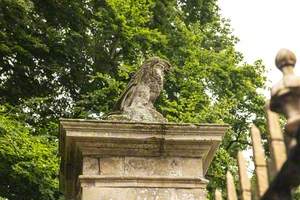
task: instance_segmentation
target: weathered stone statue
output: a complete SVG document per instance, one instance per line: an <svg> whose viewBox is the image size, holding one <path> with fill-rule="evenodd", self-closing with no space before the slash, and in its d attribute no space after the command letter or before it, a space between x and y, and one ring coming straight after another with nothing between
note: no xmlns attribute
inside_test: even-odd
<svg viewBox="0 0 300 200"><path fill-rule="evenodd" d="M147 122L165 122L167 121L160 113L156 111L153 105L155 101L160 94L163 88L164 76L166 72L170 69L171 65L165 60L161 59L157 57L154 57L149 59L144 63L131 80L114 107L113 112L109 113L106 118L110 120L142 121Z"/></svg>

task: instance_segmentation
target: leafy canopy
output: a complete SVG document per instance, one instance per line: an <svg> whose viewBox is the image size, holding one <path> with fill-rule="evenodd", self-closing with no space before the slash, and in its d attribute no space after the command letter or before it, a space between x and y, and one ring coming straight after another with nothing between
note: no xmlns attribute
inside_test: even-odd
<svg viewBox="0 0 300 200"><path fill-rule="evenodd" d="M0 187L0 195L10 200L16 200L23 199L30 200L39 199L43 200L50 199L58 199L59 193L57 192L58 182L56 174L58 170L58 158L53 156L57 154L57 143L53 141L49 141L46 137L31 136L30 133L31 130L23 124L17 121L10 116L6 106L1 106L0 117L0 180L1 178Z"/></svg>
<svg viewBox="0 0 300 200"><path fill-rule="evenodd" d="M263 89L265 81L263 64L259 61L251 65L243 62L243 56L235 50L236 38L232 35L229 23L220 16L216 0L82 0L64 0L60 1L50 0L0 0L0 103L11 105L14 121L8 123L17 123L24 124L18 130L18 136L24 143L17 143L16 147L21 153L17 162L26 162L31 171L25 170L23 164L10 174L19 173L27 177L34 188L36 173L50 178L40 179L38 189L24 192L31 199L50 199L58 194L56 180L58 165L55 148L58 136L57 126L59 117L88 118L99 118L102 114L110 111L114 103L132 75L144 60L152 56L158 56L168 59L174 68L168 75L164 91L155 105L171 122L213 123L227 123L232 126L225 137L222 145L208 173L208 177L211 181L209 190L224 186L225 170L229 167L235 170L234 157L237 151L246 148L249 140L248 125L253 119L262 124L264 99L257 91ZM14 185L21 187L22 180L12 174L10 178ZM0 196L9 197L9 189L14 187L12 183L1 191ZM43 161L50 162L48 171L41 166L29 167ZM1 162L11 164L9 156L4 156ZM3 144L10 139L3 136ZM15 198L23 199L16 192ZM29 151L32 145L39 146ZM4 179L0 179L0 185L4 184ZM2 167L0 173L4 172Z"/></svg>

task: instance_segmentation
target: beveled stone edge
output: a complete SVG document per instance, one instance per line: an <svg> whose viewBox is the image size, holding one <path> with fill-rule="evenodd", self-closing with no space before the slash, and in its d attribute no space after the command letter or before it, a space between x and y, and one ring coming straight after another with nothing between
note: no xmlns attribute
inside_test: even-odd
<svg viewBox="0 0 300 200"><path fill-rule="evenodd" d="M80 175L79 180L82 187L99 187L122 188L174 188L191 189L195 188L204 189L209 182L206 178L183 177L169 177L155 176L147 177L115 176L91 175Z"/></svg>
<svg viewBox="0 0 300 200"><path fill-rule="evenodd" d="M99 123L121 124L132 124L151 125L163 125L161 124L167 125L186 126L220 126L227 127L228 129L229 125L227 124L208 123L183 123L167 122L163 123L159 122L147 122L129 121L124 121L106 120L88 119L76 119L64 118L60 118L59 121L62 122L80 122Z"/></svg>
<svg viewBox="0 0 300 200"><path fill-rule="evenodd" d="M141 133L145 132L149 133L153 132L162 131L168 134L174 135L181 134L187 130L189 132L184 134L194 134L200 131L210 134L209 133L213 132L218 135L223 135L225 131L230 127L225 124L219 125L221 124L198 124L184 123L180 124L176 123L157 123L135 122L114 121L94 120L86 120L77 119L79 120L71 119L61 119L60 124L61 128L70 131L92 132L108 130L114 130L114 132L131 132L135 130ZM117 126L120 129L116 129Z"/></svg>
<svg viewBox="0 0 300 200"><path fill-rule="evenodd" d="M217 152L219 145L220 147L221 141L214 141L213 143L212 141L212 146L209 151L205 158L204 157L203 164L203 174L206 174L211 163L213 159L216 152Z"/></svg>
<svg viewBox="0 0 300 200"><path fill-rule="evenodd" d="M130 134L125 137L131 136L129 138L142 137L150 137L175 139L174 137L179 137L177 139L196 139L188 137L194 137L196 136L201 138L201 140L210 140L221 141L226 131L230 127L227 125L205 124L186 124L164 123L157 123L123 122L114 121L78 120L65 119L60 122L60 148L64 141L65 137L82 137L83 133L86 138L109 137L113 136L119 138L124 138L124 134ZM99 132L106 133L99 136ZM61 152L64 149L60 149Z"/></svg>

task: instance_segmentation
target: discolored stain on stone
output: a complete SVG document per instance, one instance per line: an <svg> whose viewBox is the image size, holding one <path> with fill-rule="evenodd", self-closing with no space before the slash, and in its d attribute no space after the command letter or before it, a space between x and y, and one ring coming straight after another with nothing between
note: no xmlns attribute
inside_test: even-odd
<svg viewBox="0 0 300 200"><path fill-rule="evenodd" d="M84 157L83 160L83 165L82 174L86 174L95 175L99 174L99 163L98 158L86 157Z"/></svg>
<svg viewBox="0 0 300 200"><path fill-rule="evenodd" d="M123 175L124 173L124 158L122 157L110 157L106 158L100 158L100 174L103 175Z"/></svg>

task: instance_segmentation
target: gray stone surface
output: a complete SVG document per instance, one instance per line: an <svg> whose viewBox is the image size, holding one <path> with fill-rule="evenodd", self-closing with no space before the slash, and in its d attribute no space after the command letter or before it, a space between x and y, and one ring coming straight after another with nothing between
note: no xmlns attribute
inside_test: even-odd
<svg viewBox="0 0 300 200"><path fill-rule="evenodd" d="M99 159L91 157L84 157L82 163L83 161L83 165L82 174L88 174L93 175L100 174L99 161Z"/></svg>
<svg viewBox="0 0 300 200"><path fill-rule="evenodd" d="M60 186L65 195L67 200L110 200L159 199L178 200L189 199L193 200L204 199L205 193L205 188L208 182L204 177L216 150L221 141L224 134L228 127L225 125L203 124L146 123L142 122L127 122L88 120L61 120L60 127L60 149L61 159Z"/></svg>
<svg viewBox="0 0 300 200"><path fill-rule="evenodd" d="M168 122L160 113L156 111L153 105L156 100L160 94L163 88L164 76L166 72L170 69L171 65L165 60L155 57L147 60L136 73L129 83L114 107L114 110L109 115L104 117L104 119L122 121L133 121L156 122Z"/></svg>
<svg viewBox="0 0 300 200"><path fill-rule="evenodd" d="M83 188L83 192L86 196L83 196L82 200L205 200L205 193L200 189L173 189L151 188L96 188L90 187L92 188Z"/></svg>
<svg viewBox="0 0 300 200"><path fill-rule="evenodd" d="M198 158L171 157L128 157L125 156L121 157L109 157L95 158L85 157L83 160L83 174L95 175L126 176L166 176L179 177L183 176L188 177L203 177L203 172L202 159ZM195 166L192 169L191 166Z"/></svg>
<svg viewBox="0 0 300 200"><path fill-rule="evenodd" d="M105 175L116 175L114 176L121 175L119 176L124 175L124 163L125 157L107 157L109 158L103 157L105 158L99 158L100 162L99 161L100 173L98 174Z"/></svg>

